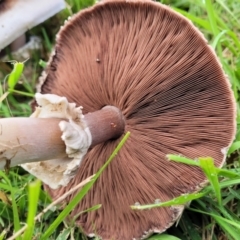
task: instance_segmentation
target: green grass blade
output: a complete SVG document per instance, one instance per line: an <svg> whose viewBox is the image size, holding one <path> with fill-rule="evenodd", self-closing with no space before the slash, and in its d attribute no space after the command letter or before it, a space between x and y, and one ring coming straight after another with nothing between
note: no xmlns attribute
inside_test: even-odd
<svg viewBox="0 0 240 240"><path fill-rule="evenodd" d="M56 239L57 240L68 240L69 238L69 236L71 232L71 228L66 228L68 229L65 229L60 233Z"/></svg>
<svg viewBox="0 0 240 240"><path fill-rule="evenodd" d="M49 227L41 237L40 239L43 240L49 239L49 236L54 232L56 228L66 217L81 200L87 193L104 170L117 154L124 144L128 138L130 134L131 133L127 132L114 151L106 162L101 168L95 175L91 181L85 185L66 207L64 209L59 215L57 218Z"/></svg>
<svg viewBox="0 0 240 240"><path fill-rule="evenodd" d="M227 32L227 30L224 30L220 32L215 38L212 44L211 45L215 51L216 49L216 48L221 39Z"/></svg>
<svg viewBox="0 0 240 240"><path fill-rule="evenodd" d="M152 204L140 205L132 205L131 208L136 210L140 210L149 209L160 207L167 207L177 205L182 205L186 204L191 201L202 197L206 195L209 192L202 192L200 193L184 194L178 197L177 197L165 202L161 202Z"/></svg>
<svg viewBox="0 0 240 240"><path fill-rule="evenodd" d="M46 30L43 26L41 29L44 40L44 41L46 44L46 46L49 52L53 51L52 50L52 45Z"/></svg>
<svg viewBox="0 0 240 240"><path fill-rule="evenodd" d="M240 172L239 172L234 169L229 170L225 169L216 169L216 171L219 177L220 176L221 176L233 179L234 178L240 177Z"/></svg>
<svg viewBox="0 0 240 240"><path fill-rule="evenodd" d="M149 240L182 240L174 236L166 234L162 234L160 235L153 236L149 238L147 239Z"/></svg>
<svg viewBox="0 0 240 240"><path fill-rule="evenodd" d="M240 224L234 221L232 221L220 216L215 210L210 211L212 212L207 212L191 208L188 208L192 211L193 211L207 215L208 215L214 218L217 223L229 234L234 238L232 239L238 239L240 235ZM213 212L215 213L212 213Z"/></svg>
<svg viewBox="0 0 240 240"><path fill-rule="evenodd" d="M228 155L229 155L239 149L240 149L240 141L237 141L233 143L230 147L228 151Z"/></svg>
<svg viewBox="0 0 240 240"><path fill-rule="evenodd" d="M74 225L74 223L76 220L81 214L93 211L95 211L101 208L103 206L100 204L98 204L94 206L85 210L80 212L74 216L73 220L72 225Z"/></svg>
<svg viewBox="0 0 240 240"><path fill-rule="evenodd" d="M10 92L6 92L0 96L0 103L7 98L7 97L9 93Z"/></svg>
<svg viewBox="0 0 240 240"><path fill-rule="evenodd" d="M9 89L14 89L15 86L19 80L21 76L24 69L24 63L19 62L15 62L13 63L14 67L13 70L11 72L8 77L8 85Z"/></svg>
<svg viewBox="0 0 240 240"><path fill-rule="evenodd" d="M218 201L219 205L221 205L222 198L221 195L221 191L218 178L218 173L215 166L214 167L214 162L212 158L208 157L209 158L199 158L199 162L202 169L205 174L210 182L211 185L214 191Z"/></svg>
<svg viewBox="0 0 240 240"><path fill-rule="evenodd" d="M173 8L175 11L181 14L186 17L194 23L199 25L201 27L208 31L211 31L211 27L209 23L209 21L205 20L190 13L178 8Z"/></svg>
<svg viewBox="0 0 240 240"><path fill-rule="evenodd" d="M235 178L237 179L226 180L222 182L220 182L220 187L223 188L230 187L231 186L240 184L240 178Z"/></svg>
<svg viewBox="0 0 240 240"><path fill-rule="evenodd" d="M231 16L234 20L238 22L238 19L236 17L229 8L226 3L221 0L216 0L219 4L219 6L220 4L222 8L230 15L231 15Z"/></svg>
<svg viewBox="0 0 240 240"><path fill-rule="evenodd" d="M218 38L219 32L218 26L217 24L217 20L218 16L216 16L215 12L213 7L212 0L206 0L205 2L205 6L206 8L209 21L211 28L212 33L214 37L214 39ZM220 44L216 44L218 45L216 46L218 55L220 57L221 61L223 60L222 55L222 48Z"/></svg>
<svg viewBox="0 0 240 240"><path fill-rule="evenodd" d="M196 166L200 166L199 162L197 159L195 162L195 160L180 156L171 154L167 154L169 155L166 155L167 159L173 161L189 165Z"/></svg>
<svg viewBox="0 0 240 240"><path fill-rule="evenodd" d="M236 47L237 53L240 51L240 42L238 36L232 31L228 29L227 32L228 36L232 38L230 39L233 40L235 45L236 45ZM227 28L228 27L224 28L227 29ZM239 54L235 54L237 55Z"/></svg>
<svg viewBox="0 0 240 240"><path fill-rule="evenodd" d="M11 93L17 93L17 94L29 97L34 97L34 94L32 93L25 92L13 89L9 89L7 90Z"/></svg>
<svg viewBox="0 0 240 240"><path fill-rule="evenodd" d="M212 4L212 0L205 0L205 5L207 12L209 21L211 28L211 30L214 35L214 37L217 37L219 33L219 32L216 19L217 17L215 16L215 12Z"/></svg>
<svg viewBox="0 0 240 240"><path fill-rule="evenodd" d="M0 189L2 189L6 190L10 192L13 191L15 192L22 191L18 189L13 187L7 183L8 184L2 183L0 183ZM1 177L1 172L0 175Z"/></svg>
<svg viewBox="0 0 240 240"><path fill-rule="evenodd" d="M47 62L42 60L42 59L39 60L39 64L42 68L46 68L47 66Z"/></svg>
<svg viewBox="0 0 240 240"><path fill-rule="evenodd" d="M33 238L33 234L35 222L35 220L34 220L37 210L38 203L40 190L41 186L41 181L39 180L37 180L29 184L28 189L29 187L28 202L28 209L27 226L28 226L23 236L23 239L31 239Z"/></svg>
<svg viewBox="0 0 240 240"><path fill-rule="evenodd" d="M202 238L198 231L194 225L194 224L191 218L187 215L184 215L184 213L179 224L183 230L184 232L184 238L180 239L183 240L202 240ZM189 237L189 238L186 239L186 232Z"/></svg>
<svg viewBox="0 0 240 240"><path fill-rule="evenodd" d="M18 206L15 198L15 194L14 187L13 189L10 181L4 172L0 171L0 177L2 177L6 182L9 186L10 187L11 199L12 205L13 217L14 231L16 232L21 228L20 226L20 222L18 210ZM18 237L15 239L20 240L20 237Z"/></svg>
<svg viewBox="0 0 240 240"><path fill-rule="evenodd" d="M230 196L238 200L240 200L240 195L239 191L235 190L231 188L229 188L229 192L231 193Z"/></svg>

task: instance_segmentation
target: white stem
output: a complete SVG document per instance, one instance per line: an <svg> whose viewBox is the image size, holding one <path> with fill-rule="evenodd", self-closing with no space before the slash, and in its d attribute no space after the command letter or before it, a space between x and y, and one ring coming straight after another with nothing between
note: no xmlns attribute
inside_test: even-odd
<svg viewBox="0 0 240 240"><path fill-rule="evenodd" d="M65 158L67 157L65 144L61 138L62 133L59 127L59 123L62 119L56 119L52 118L48 119L34 118L8 118L4 119L0 119L0 169L28 162L33 162L58 158Z"/></svg>
<svg viewBox="0 0 240 240"><path fill-rule="evenodd" d="M36 0L18 0L8 9L2 13L0 15L0 50L7 46L17 38L33 27L41 23L57 13L58 12L65 8L65 0L40 0L42 1Z"/></svg>
<svg viewBox="0 0 240 240"><path fill-rule="evenodd" d="M44 95L37 93L36 100L39 106L31 116L30 118L12 118L0 119L0 169L7 169L13 166L20 165L26 170L40 179L52 188L57 188L60 186L66 186L75 175L83 159L89 148L95 145L121 136L124 131L125 124L123 115L118 108L111 106L107 106L95 112L87 114L83 117L81 107L76 107L76 103L69 103L65 97L49 94Z"/></svg>

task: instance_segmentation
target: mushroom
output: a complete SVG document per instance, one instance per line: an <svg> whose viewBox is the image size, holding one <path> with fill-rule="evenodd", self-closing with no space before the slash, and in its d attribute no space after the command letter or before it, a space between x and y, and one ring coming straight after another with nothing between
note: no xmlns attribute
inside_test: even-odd
<svg viewBox="0 0 240 240"><path fill-rule="evenodd" d="M50 1L46 0L42 0L40 5L38 0L26 0L22 1L18 0L0 0L0 51L5 47L11 43L12 43L11 47L13 51L16 50L24 44L25 44L25 37L24 33L28 30L46 20L58 12L65 8L65 4L64 0L52 0ZM26 12L28 14L22 14Z"/></svg>
<svg viewBox="0 0 240 240"><path fill-rule="evenodd" d="M204 38L202 33L188 20L168 7L157 2L145 1L130 1L119 0L101 2L90 8L83 10L67 21L57 36L55 50L42 77L39 85L36 105L40 105L30 120L34 122L39 117L46 117L43 129L47 129L47 122L59 118L62 137L66 146L67 154L62 153L61 158L66 159L23 164L24 168L29 170L36 169L52 161L57 165L77 157L71 154L82 148L78 146L71 148L78 140L78 136L70 145L65 137L74 135L75 131L65 132L67 124L77 125L72 120L76 119L68 112L77 112L83 106L79 115L89 116L106 108L117 108L123 115L114 122L108 121L107 126L124 126L124 131L119 136L130 130L130 137L119 153L84 198L72 212L71 217L78 215L76 222L88 236L99 235L105 240L139 239L146 237L155 232L162 233L177 220L183 211L184 206L163 207L141 211L132 210L129 205L151 203L156 199L167 201L182 194L196 192L207 183L207 179L200 169L196 167L168 161L165 154L177 154L191 158L211 156L214 160L215 166L222 167L225 161L227 150L234 138L236 108L234 99L228 79L224 73L215 53ZM48 186L51 182L45 181L45 188L55 200L69 189L94 173L102 166L120 140L120 137L109 135L91 147L90 141L83 148L82 155L86 154L75 166L73 171L75 176L64 181L68 185L55 189ZM85 127L94 126L100 136L106 132L101 130L104 120L99 123L97 115L91 119L90 125L81 117L76 118L84 122ZM58 111L51 116L52 109L56 109L61 101L65 102L64 107L66 115ZM82 212L86 209L100 203L102 208L92 212ZM39 128L33 127L37 133L31 132L31 144L35 141L33 137L38 135ZM66 203L73 199L72 195L65 199ZM49 130L41 130L41 134L45 133ZM56 152L51 158L58 157ZM65 96L63 100L57 96ZM66 100L77 105L70 104Z"/></svg>
<svg viewBox="0 0 240 240"><path fill-rule="evenodd" d="M76 107L75 103L69 104L66 98L47 94L44 95L37 93L36 100L41 107L37 107L36 111L32 114L30 118L9 118L1 119L0 124L0 168L7 168L21 164L25 169L39 178L53 188L57 188L60 186L66 186L73 177L83 158L89 148L106 141L121 136L124 131L124 123L123 116L119 109L113 106L105 106L100 110L93 113L82 115L81 107ZM36 129L42 129L36 134ZM34 141L32 141L32 134L34 134ZM51 160L46 163L42 161Z"/></svg>

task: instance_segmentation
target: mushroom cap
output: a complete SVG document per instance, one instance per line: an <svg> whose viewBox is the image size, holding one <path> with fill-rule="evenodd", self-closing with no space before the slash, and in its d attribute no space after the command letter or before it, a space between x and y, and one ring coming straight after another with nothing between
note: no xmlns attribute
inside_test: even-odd
<svg viewBox="0 0 240 240"><path fill-rule="evenodd" d="M0 0L0 50L8 45L28 30L46 20L58 12L65 8L65 4L64 0L41 0L41 3L39 3L39 0L26 0L22 1L16 0ZM27 13L26 15L22 12Z"/></svg>
<svg viewBox="0 0 240 240"><path fill-rule="evenodd" d="M82 105L84 114L98 110L107 105L117 106L122 112L126 122L125 130L131 132L130 138L84 198L70 215L73 216L96 204L103 204L101 209L79 215L76 221L88 236L94 233L105 239L126 240L134 238L139 239L145 234L164 231L173 224L182 212L183 207L165 207L142 211L132 210L129 206L137 202L141 204L153 203L155 199L166 201L185 193L197 192L206 182L206 178L199 168L166 160L166 154L178 154L194 159L200 157L212 157L216 166L221 167L225 160L227 149L232 142L235 134L235 105L229 82L223 71L215 54L201 33L185 18L162 4L148 1L109 1L96 4L95 6L80 12L66 23L57 36L55 51L41 80L39 91L64 96L70 101ZM55 190L45 187L54 199L92 174L96 173L113 151L120 139L116 139L97 145L87 153L75 177L68 186ZM66 203L72 199L73 195L66 199Z"/></svg>

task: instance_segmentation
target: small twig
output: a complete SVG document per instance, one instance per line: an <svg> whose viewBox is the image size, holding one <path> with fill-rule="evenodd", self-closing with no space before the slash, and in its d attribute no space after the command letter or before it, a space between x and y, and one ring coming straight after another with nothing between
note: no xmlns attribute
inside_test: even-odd
<svg viewBox="0 0 240 240"><path fill-rule="evenodd" d="M14 240L15 239L23 233L24 233L24 232L27 228L27 224L25 224L24 227L23 227L13 235L9 238L6 240Z"/></svg>
<svg viewBox="0 0 240 240"><path fill-rule="evenodd" d="M35 222L36 220L40 221L40 219L44 213L45 213L53 207L62 201L68 196L77 190L82 187L89 182L90 182L95 175L93 175L89 177L83 181L82 182L71 189L57 199L46 207L45 209L34 218Z"/></svg>
<svg viewBox="0 0 240 240"><path fill-rule="evenodd" d="M68 196L92 180L95 175L92 175L68 191L53 202L50 204L40 213L34 218L34 221L39 221L42 216L49 210L56 205L62 201ZM9 238L6 240L13 240L17 238L19 236L27 229L28 225L27 224L23 227L13 235Z"/></svg>

